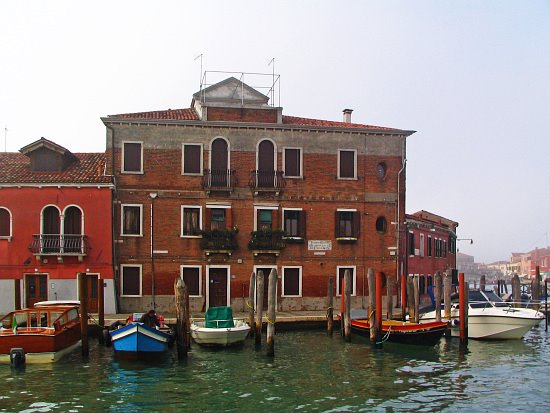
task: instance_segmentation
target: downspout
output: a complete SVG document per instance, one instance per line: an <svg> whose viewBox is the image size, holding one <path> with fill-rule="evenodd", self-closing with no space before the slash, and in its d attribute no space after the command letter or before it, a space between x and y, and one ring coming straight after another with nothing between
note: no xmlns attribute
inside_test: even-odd
<svg viewBox="0 0 550 413"><path fill-rule="evenodd" d="M111 131L111 173L113 184L111 211L112 221L112 253L113 281L115 297L115 311L117 314L120 308L117 263L118 259L117 248L115 240L116 236L116 226L117 224L116 213L117 191L115 171L115 146L114 142L115 138L115 131L113 127L105 123L106 128Z"/></svg>
<svg viewBox="0 0 550 413"><path fill-rule="evenodd" d="M400 241L400 179L401 175L405 169L406 165L406 156L405 158L406 150L406 139L403 135L402 158L402 166L398 173L397 178L397 190L396 227L396 285L400 285Z"/></svg>

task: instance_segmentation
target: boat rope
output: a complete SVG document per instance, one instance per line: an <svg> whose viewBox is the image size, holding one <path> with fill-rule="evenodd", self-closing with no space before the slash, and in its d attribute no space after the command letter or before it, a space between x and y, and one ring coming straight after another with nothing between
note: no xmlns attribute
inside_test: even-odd
<svg viewBox="0 0 550 413"><path fill-rule="evenodd" d="M99 322L94 318L92 314L88 313L88 317L91 321L102 329L107 328L103 325L99 324Z"/></svg>
<svg viewBox="0 0 550 413"><path fill-rule="evenodd" d="M368 319L370 320L370 318L374 315L376 311L374 310L373 309L369 315Z"/></svg>
<svg viewBox="0 0 550 413"><path fill-rule="evenodd" d="M275 323L275 322L270 320L267 315L266 313L265 317L268 323L272 325L276 324Z"/></svg>
<svg viewBox="0 0 550 413"><path fill-rule="evenodd" d="M389 338L391 331L391 325L390 325L387 332L380 342L376 342L376 344L382 344L389 339Z"/></svg>
<svg viewBox="0 0 550 413"><path fill-rule="evenodd" d="M326 316L327 320L332 312L333 308L334 307L330 306L327 309Z"/></svg>
<svg viewBox="0 0 550 413"><path fill-rule="evenodd" d="M246 302L246 306L253 311L254 314L256 312L252 306L251 306L249 301L244 301Z"/></svg>

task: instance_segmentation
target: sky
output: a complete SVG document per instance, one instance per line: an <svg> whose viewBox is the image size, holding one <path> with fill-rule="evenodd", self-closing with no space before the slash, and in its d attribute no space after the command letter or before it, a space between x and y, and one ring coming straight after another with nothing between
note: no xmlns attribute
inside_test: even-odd
<svg viewBox="0 0 550 413"><path fill-rule="evenodd" d="M483 263L510 259L510 254L547 246L550 226L550 0L474 0L286 1L92 1L35 1L0 2L0 150L16 151L43 136L75 152L97 152L105 150L105 128L99 117L111 114L190 107L191 95L200 89L201 61L203 70L272 73L269 63L274 57L276 73L280 75L280 103L286 115L341 121L343 108L353 108L353 122L418 131L407 141L407 213L426 210L459 222L458 238L473 239L458 242L458 249Z"/></svg>

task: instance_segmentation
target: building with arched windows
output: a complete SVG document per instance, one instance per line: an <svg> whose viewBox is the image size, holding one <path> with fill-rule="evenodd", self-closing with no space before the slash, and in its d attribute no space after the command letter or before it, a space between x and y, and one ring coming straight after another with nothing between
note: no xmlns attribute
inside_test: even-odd
<svg viewBox="0 0 550 413"><path fill-rule="evenodd" d="M266 95L246 84L242 76L210 84L203 83L199 92L194 94L189 108L113 115L102 118L107 130L107 172L115 176L114 224L121 311L135 311L154 306L165 312L173 309L173 281L181 276L189 287L192 312L219 305L232 305L235 310L245 311L251 273L261 271L266 275L275 267L279 275L277 306L279 310L325 310L328 279L335 279L335 294L340 295L340 282L347 269L352 274L354 305L361 305L368 294L366 275L369 268L395 278L402 267L399 238L405 221L405 168L406 138L414 132L351 122L351 110L345 109L342 122L283 115L282 107L274 105L273 92L278 86L271 84Z"/></svg>
<svg viewBox="0 0 550 413"><path fill-rule="evenodd" d="M51 300L78 300L77 274L87 272L89 301L92 311L97 311L98 288L104 287L105 307L106 312L115 312L115 289L113 278L111 207L112 188L111 177L105 175L105 153L73 153L52 141L43 138L22 148L19 153L0 153L0 263L0 315L16 308L32 306L36 301Z"/></svg>

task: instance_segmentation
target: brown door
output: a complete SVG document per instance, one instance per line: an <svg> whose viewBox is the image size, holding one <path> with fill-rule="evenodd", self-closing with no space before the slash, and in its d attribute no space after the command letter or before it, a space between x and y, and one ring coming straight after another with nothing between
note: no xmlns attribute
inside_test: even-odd
<svg viewBox="0 0 550 413"><path fill-rule="evenodd" d="M268 309L268 296L269 276L272 269L273 268L257 268L256 270L256 274L258 274L260 270L261 271L262 271L264 278L263 301L263 309L266 310Z"/></svg>
<svg viewBox="0 0 550 413"><path fill-rule="evenodd" d="M44 301L48 299L47 288L47 274L26 274L25 277L25 301L27 307L33 307L35 303L40 301Z"/></svg>
<svg viewBox="0 0 550 413"><path fill-rule="evenodd" d="M80 209L76 207L70 207L65 211L64 218L64 233L62 245L64 253L81 253L82 217L82 213Z"/></svg>
<svg viewBox="0 0 550 413"><path fill-rule="evenodd" d="M227 142L223 139L219 138L214 140L212 144L211 157L211 183L213 187L228 187L228 149Z"/></svg>
<svg viewBox="0 0 550 413"><path fill-rule="evenodd" d="M274 186L275 171L274 156L274 146L272 142L268 140L264 140L259 144L258 151L258 186L266 188L273 188Z"/></svg>
<svg viewBox="0 0 550 413"><path fill-rule="evenodd" d="M209 271L209 307L226 306L228 305L227 300L228 284L227 286L228 272L228 268L210 268Z"/></svg>
<svg viewBox="0 0 550 413"><path fill-rule="evenodd" d="M98 313L98 275L92 275L88 274L86 278L87 278L87 291L88 311L92 313Z"/></svg>

